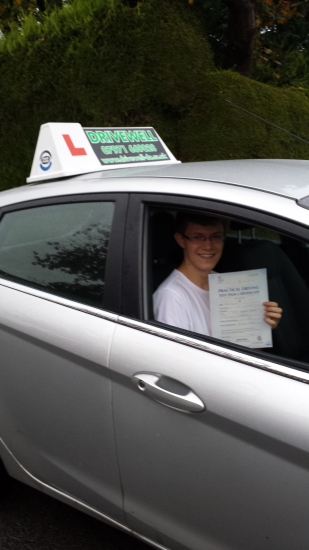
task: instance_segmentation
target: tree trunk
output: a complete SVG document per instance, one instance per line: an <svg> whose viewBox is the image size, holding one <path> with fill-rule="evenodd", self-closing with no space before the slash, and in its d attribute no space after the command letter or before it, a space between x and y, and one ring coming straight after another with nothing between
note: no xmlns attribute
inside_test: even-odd
<svg viewBox="0 0 309 550"><path fill-rule="evenodd" d="M228 40L227 67L232 69L250 78L253 66L253 60L254 46L256 31L255 0L223 0L227 6L229 11L228 28Z"/></svg>

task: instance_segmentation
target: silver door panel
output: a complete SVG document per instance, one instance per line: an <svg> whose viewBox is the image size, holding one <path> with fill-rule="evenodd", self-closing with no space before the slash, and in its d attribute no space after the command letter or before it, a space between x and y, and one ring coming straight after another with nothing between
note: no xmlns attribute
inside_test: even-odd
<svg viewBox="0 0 309 550"><path fill-rule="evenodd" d="M1 310L0 315L0 341L1 351L0 388L0 437L23 467L42 482L56 487L120 521L124 521L121 503L121 492L115 450L111 410L111 384L108 368L109 354L115 323L35 296L22 292L0 285Z"/></svg>
<svg viewBox="0 0 309 550"><path fill-rule="evenodd" d="M140 531L146 536L156 533L157 541L171 548L188 548L192 550L221 550L225 549L256 550L271 548L278 550L307 549L309 537L308 513L309 508L309 388L307 384L240 363L118 324L113 343L110 366L113 374L113 397L115 426L120 467L125 497L125 506L129 527ZM206 407L205 412L190 413L178 411L158 402L141 391L131 378L139 372L158 373L176 380L187 386L200 397Z"/></svg>

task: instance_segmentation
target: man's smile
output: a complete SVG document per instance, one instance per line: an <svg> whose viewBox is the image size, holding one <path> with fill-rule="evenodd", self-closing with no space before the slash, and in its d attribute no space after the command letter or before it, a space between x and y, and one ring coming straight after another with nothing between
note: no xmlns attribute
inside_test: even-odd
<svg viewBox="0 0 309 550"><path fill-rule="evenodd" d="M175 236L176 240L183 250L184 255L184 259L180 269L190 280L205 290L208 283L207 275L214 269L221 257L224 244L224 227L220 221L218 224L206 226L197 223L189 222L186 228L186 234L176 233Z"/></svg>

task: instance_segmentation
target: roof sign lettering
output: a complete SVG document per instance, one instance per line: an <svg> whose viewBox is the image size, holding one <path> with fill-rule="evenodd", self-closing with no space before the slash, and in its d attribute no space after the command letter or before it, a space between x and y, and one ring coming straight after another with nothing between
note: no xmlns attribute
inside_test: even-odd
<svg viewBox="0 0 309 550"><path fill-rule="evenodd" d="M152 163L160 161L171 161L171 155L153 128L135 129L122 128L117 130L99 129L91 129L83 128L84 131L94 151L102 166L111 165L119 165L137 163Z"/></svg>
<svg viewBox="0 0 309 550"><path fill-rule="evenodd" d="M118 143L141 142L158 141L158 139L153 133L152 129L146 130L125 130L111 131L109 130L105 131L99 130L95 131L91 130L88 130L84 129L89 140L92 144L99 143Z"/></svg>

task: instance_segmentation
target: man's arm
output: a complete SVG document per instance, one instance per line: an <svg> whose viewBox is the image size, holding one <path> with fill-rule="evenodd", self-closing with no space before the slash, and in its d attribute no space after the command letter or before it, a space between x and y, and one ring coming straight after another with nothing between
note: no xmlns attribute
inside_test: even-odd
<svg viewBox="0 0 309 550"><path fill-rule="evenodd" d="M183 329L190 330L190 321L187 313L187 309L182 296L179 295L176 291L169 289L164 289L155 293L153 298L154 310L154 316L157 321Z"/></svg>

